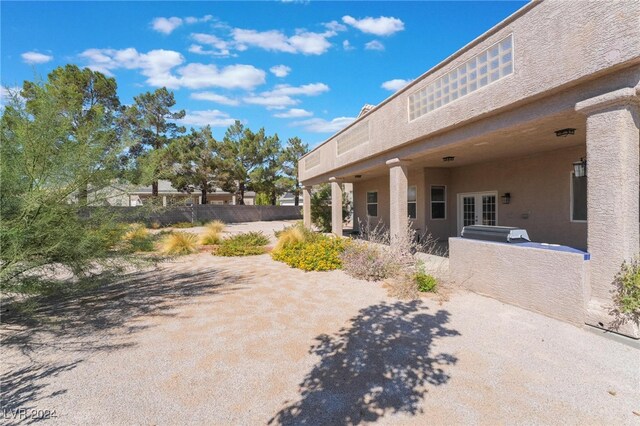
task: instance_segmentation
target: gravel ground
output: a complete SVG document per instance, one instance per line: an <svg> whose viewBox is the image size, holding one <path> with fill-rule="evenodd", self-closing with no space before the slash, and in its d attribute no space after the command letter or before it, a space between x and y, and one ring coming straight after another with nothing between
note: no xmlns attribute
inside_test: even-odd
<svg viewBox="0 0 640 426"><path fill-rule="evenodd" d="M218 258L203 252L160 265L158 269L131 274L123 282L104 284L94 296L56 300L27 317L16 315L12 306L3 306L2 343L2 394L4 425L39 421L30 410L55 410L56 417L45 424L353 424L360 423L403 424L640 424L640 396L640 357L637 349L590 333L583 329L461 290L453 292L445 302L432 298L409 302L389 298L380 284L351 279L341 272L305 273L273 261L266 255L243 258ZM234 224L229 231L281 228L283 224ZM23 420L11 416L20 408L28 409Z"/></svg>

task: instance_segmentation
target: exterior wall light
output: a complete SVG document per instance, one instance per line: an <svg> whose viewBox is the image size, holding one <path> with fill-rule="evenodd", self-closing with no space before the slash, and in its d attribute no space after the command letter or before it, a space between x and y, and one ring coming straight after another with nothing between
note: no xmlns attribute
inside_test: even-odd
<svg viewBox="0 0 640 426"><path fill-rule="evenodd" d="M574 135L576 130L575 128L564 128L566 129L562 129L555 131L556 136L559 137L566 137L572 135Z"/></svg>
<svg viewBox="0 0 640 426"><path fill-rule="evenodd" d="M574 175L576 177L586 177L587 175L587 162L585 158L581 158L581 160L573 163Z"/></svg>
<svg viewBox="0 0 640 426"><path fill-rule="evenodd" d="M501 196L502 202L504 204L510 204L511 197L510 193L506 192L508 193L503 193L505 194Z"/></svg>
<svg viewBox="0 0 640 426"><path fill-rule="evenodd" d="M442 160L445 162L450 162L454 161L455 157L453 156L447 156L442 158Z"/></svg>

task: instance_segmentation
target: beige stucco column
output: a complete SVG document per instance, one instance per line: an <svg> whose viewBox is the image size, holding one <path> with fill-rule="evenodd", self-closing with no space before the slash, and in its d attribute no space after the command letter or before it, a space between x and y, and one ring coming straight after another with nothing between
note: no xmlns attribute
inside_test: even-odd
<svg viewBox="0 0 640 426"><path fill-rule="evenodd" d="M343 204L343 193L341 180L337 178L333 177L329 179L331 183L331 200L332 222L332 233L339 236L342 236L343 224L342 206Z"/></svg>
<svg viewBox="0 0 640 426"><path fill-rule="evenodd" d="M310 229L312 228L311 207L311 192L312 186L302 186L303 198L303 223L305 228Z"/></svg>
<svg viewBox="0 0 640 426"><path fill-rule="evenodd" d="M639 220L640 216L639 195L639 168L640 118L638 112L638 96L635 88L625 88L580 102L576 106L576 110L586 115L587 187L587 208L588 250L591 254L590 269L590 287L586 292L588 304L586 323L607 328L613 319L607 314L612 305L613 280L623 261L630 259L640 251ZM629 324L617 331L640 338L637 326Z"/></svg>
<svg viewBox="0 0 640 426"><path fill-rule="evenodd" d="M389 226L391 241L408 227L408 209L407 205L408 177L408 161L395 158L385 162L390 168L390 222Z"/></svg>

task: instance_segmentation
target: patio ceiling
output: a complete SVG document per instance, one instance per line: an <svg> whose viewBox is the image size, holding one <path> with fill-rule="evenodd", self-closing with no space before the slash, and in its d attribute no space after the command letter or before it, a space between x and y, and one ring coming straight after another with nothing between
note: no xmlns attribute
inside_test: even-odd
<svg viewBox="0 0 640 426"><path fill-rule="evenodd" d="M459 142L401 157L410 161L409 169L429 167L449 168L458 167L504 159L524 157L543 152L562 149L578 145L585 144L586 127L585 118L573 112L558 116L548 117L510 128L484 134L477 137L468 138ZM388 166L376 166L343 175L346 180L351 181L359 174L364 179L388 174ZM557 137L554 131L565 128L576 128L575 134L565 137ZM456 157L453 161L446 162L442 159L449 156ZM395 157L392 151L384 155L389 158Z"/></svg>

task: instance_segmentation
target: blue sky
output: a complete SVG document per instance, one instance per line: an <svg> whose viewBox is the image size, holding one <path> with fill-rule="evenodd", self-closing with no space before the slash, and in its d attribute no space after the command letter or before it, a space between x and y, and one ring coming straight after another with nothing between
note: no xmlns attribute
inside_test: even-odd
<svg viewBox="0 0 640 426"><path fill-rule="evenodd" d="M3 2L1 6L1 78L3 88L20 86L23 80L45 75L55 67L69 63L90 67L116 77L121 101L128 105L137 94L165 86L174 91L178 108L187 110L186 127L212 124L215 137L221 137L227 125L237 118L253 129L264 127L268 133L277 133L282 140L297 135L313 147L353 120L363 105L379 103L408 81L417 77L521 7L527 2L218 2Z"/></svg>

